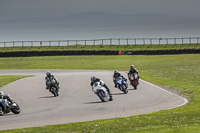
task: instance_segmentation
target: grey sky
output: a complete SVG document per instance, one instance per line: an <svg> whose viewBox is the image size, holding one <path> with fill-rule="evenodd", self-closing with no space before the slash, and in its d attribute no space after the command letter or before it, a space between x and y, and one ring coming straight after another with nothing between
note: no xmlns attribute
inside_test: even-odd
<svg viewBox="0 0 200 133"><path fill-rule="evenodd" d="M110 13L125 14L129 14L152 13L157 13L170 15L181 16L200 16L200 0L0 0L0 20L6 19L26 17L35 17L64 16L78 13L87 12L102 11Z"/></svg>

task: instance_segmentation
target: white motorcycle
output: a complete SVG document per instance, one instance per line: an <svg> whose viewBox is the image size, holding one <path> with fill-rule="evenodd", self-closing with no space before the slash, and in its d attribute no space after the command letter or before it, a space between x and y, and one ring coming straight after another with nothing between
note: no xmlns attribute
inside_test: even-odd
<svg viewBox="0 0 200 133"><path fill-rule="evenodd" d="M110 97L106 88L102 86L100 82L95 82L92 87L93 92L100 98L102 102L104 102L111 101L112 97Z"/></svg>

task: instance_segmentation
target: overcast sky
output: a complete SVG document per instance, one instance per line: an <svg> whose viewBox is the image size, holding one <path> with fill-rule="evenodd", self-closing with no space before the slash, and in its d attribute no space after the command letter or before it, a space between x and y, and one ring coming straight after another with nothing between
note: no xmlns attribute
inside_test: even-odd
<svg viewBox="0 0 200 133"><path fill-rule="evenodd" d="M0 0L0 20L6 19L26 17L46 17L53 16L51 17L59 16L57 17L73 14L85 12L104 11L104 12L120 14L129 14L152 13L157 13L170 15L183 16L200 16L200 0Z"/></svg>

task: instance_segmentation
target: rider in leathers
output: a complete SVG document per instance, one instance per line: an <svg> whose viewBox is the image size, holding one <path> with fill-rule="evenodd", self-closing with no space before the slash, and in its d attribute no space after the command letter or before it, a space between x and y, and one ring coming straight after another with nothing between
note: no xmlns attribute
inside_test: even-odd
<svg viewBox="0 0 200 133"><path fill-rule="evenodd" d="M10 97L4 94L2 90L0 92L0 99L6 99L10 102L13 103L13 102L10 98Z"/></svg>
<svg viewBox="0 0 200 133"><path fill-rule="evenodd" d="M138 77L137 80L139 84L139 74L138 70L133 66L135 65L131 65L128 73L129 80L130 82L130 75L134 73L137 73ZM131 82L130 83L131 85Z"/></svg>
<svg viewBox="0 0 200 133"><path fill-rule="evenodd" d="M94 76L91 77L91 83L90 84L92 87L94 83L99 82L100 82L101 85L107 89L105 90L107 90L110 97L110 100L112 100L112 96L110 90L104 82L103 84L103 81L98 78L97 78Z"/></svg>
<svg viewBox="0 0 200 133"><path fill-rule="evenodd" d="M113 81L115 85L115 89L117 86L116 79L117 77L121 77L126 81L128 80L120 74L122 73L120 73L116 70L115 69L113 77Z"/></svg>
<svg viewBox="0 0 200 133"><path fill-rule="evenodd" d="M53 78L55 77L49 72L47 72L46 75L45 79L46 83L46 89L50 89L50 85L49 87L47 83L49 82L47 81L51 81L55 80L56 83L55 86L58 90L59 88L59 82L55 79L57 78Z"/></svg>

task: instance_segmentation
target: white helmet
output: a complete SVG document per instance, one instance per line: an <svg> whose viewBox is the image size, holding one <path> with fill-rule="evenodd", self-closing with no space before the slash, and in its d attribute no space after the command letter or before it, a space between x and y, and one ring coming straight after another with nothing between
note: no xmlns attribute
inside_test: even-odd
<svg viewBox="0 0 200 133"><path fill-rule="evenodd" d="M4 93L1 89L0 91L0 95L4 95Z"/></svg>

